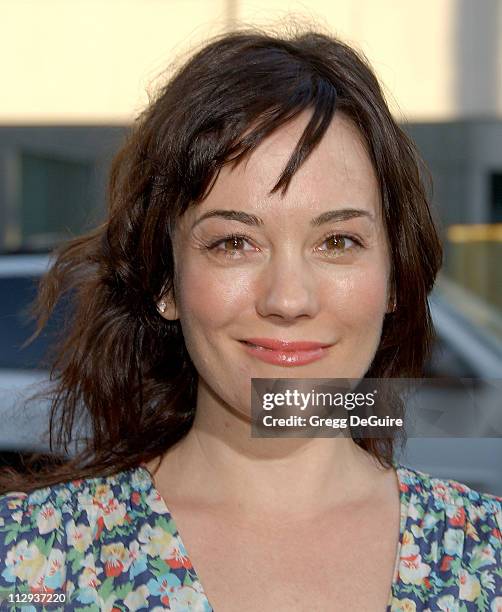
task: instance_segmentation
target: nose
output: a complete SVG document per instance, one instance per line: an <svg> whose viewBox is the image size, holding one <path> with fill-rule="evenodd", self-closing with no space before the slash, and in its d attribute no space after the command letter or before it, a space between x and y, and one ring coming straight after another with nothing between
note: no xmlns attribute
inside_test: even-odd
<svg viewBox="0 0 502 612"><path fill-rule="evenodd" d="M272 257L258 280L256 310L261 317L274 317L286 321L292 321L301 317L314 317L319 309L319 298L316 279L308 265L301 257L295 257L290 254L276 255Z"/></svg>

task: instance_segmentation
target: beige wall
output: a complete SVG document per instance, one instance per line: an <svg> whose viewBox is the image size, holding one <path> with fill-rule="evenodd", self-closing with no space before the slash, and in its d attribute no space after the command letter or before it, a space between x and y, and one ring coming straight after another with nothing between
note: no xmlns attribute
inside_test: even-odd
<svg viewBox="0 0 502 612"><path fill-rule="evenodd" d="M398 117L413 120L444 120L462 117L502 117L502 0L420 0L311 0L307 2L278 0L0 0L0 51L2 59L2 86L0 100L0 124L53 123L121 123L129 121L147 101L147 88L156 84L155 78L178 53L186 51L206 38L227 28L233 19L260 24L282 23L290 13L303 20L315 19L320 25L338 34L366 53L383 83L392 107Z"/></svg>

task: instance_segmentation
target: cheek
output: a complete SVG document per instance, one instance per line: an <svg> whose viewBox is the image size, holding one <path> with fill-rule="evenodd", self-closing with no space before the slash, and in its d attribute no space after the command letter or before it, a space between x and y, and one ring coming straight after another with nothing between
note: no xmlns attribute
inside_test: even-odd
<svg viewBox="0 0 502 612"><path fill-rule="evenodd" d="M384 317L388 304L387 294L388 288L388 277L385 269L366 266L347 269L338 268L329 280L324 279L322 292L323 308L335 315L338 321L351 325L365 325L373 327Z"/></svg>
<svg viewBox="0 0 502 612"><path fill-rule="evenodd" d="M180 269L180 277L184 280L178 290L181 322L189 334L197 333L210 334L253 309L253 301L262 289L259 277L249 268L206 266L203 262L195 258ZM335 316L339 323L346 326L373 327L383 319L388 305L388 268L384 257L376 256L356 266L333 265L332 269L317 270L313 291L316 291L320 309L319 314L324 312Z"/></svg>
<svg viewBox="0 0 502 612"><path fill-rule="evenodd" d="M251 294L250 289L251 282L249 273L235 269L216 268L212 269L194 261L193 265L187 265L181 272L180 276L183 280L182 285L179 289L180 317L187 322L195 324L199 329L202 325L204 331L211 331L234 319L237 314L243 311L244 305L248 303Z"/></svg>

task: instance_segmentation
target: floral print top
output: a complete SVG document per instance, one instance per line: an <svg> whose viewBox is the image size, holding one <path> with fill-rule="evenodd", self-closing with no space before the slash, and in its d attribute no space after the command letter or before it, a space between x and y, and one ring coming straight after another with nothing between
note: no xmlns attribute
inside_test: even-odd
<svg viewBox="0 0 502 612"><path fill-rule="evenodd" d="M188 612L209 612L213 611L166 504L154 486L150 473L142 466L112 476L83 479L36 490L28 494L15 492L0 496L0 609L9 611L72 610L85 612L142 610ZM400 536L397 546L394 577L386 611L502 612L502 498L477 492L455 481L439 479L396 463L395 467L400 489L401 511ZM40 594L52 594L53 600L41 604Z"/></svg>

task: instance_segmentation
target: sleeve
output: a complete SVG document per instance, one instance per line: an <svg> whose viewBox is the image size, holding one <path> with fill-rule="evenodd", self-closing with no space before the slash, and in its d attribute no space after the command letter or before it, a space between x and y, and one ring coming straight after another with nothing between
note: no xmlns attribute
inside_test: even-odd
<svg viewBox="0 0 502 612"><path fill-rule="evenodd" d="M466 528L465 550L464 554L465 564L460 573L460 600L468 609L485 610L502 610L502 498L486 494L480 494L476 502L470 505L467 515Z"/></svg>
<svg viewBox="0 0 502 612"><path fill-rule="evenodd" d="M0 496L0 609L14 610L14 603L18 585L18 577L27 573L34 559L30 556L29 537L19 540L20 533L25 517L25 507L27 495L23 493L11 493Z"/></svg>
<svg viewBox="0 0 502 612"><path fill-rule="evenodd" d="M65 491L48 487L33 491L28 494L18 492L0 496L0 610L12 612L36 610L58 612L64 609L60 604L65 602L63 588L66 570L64 529L62 522L61 499L58 495Z"/></svg>

